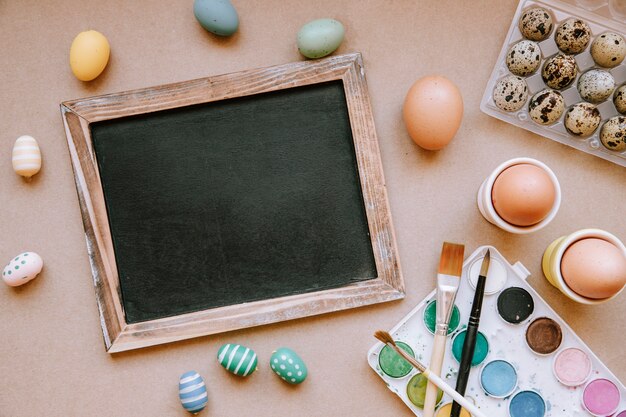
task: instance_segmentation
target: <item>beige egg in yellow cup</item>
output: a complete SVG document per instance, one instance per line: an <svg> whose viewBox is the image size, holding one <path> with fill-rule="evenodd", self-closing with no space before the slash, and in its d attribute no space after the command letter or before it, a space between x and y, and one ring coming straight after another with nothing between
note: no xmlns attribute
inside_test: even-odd
<svg viewBox="0 0 626 417"><path fill-rule="evenodd" d="M511 233L520 234L527 234L541 229L550 223L556 215L559 209L561 201L561 189L557 178L553 171L545 164L535 159L523 157L509 160L499 165L485 180L480 187L477 196L478 208L485 219L500 228Z"/></svg>
<svg viewBox="0 0 626 417"><path fill-rule="evenodd" d="M624 288L626 284L626 247L617 237L610 233L599 229L583 229L554 240L547 248L542 259L542 269L547 280L569 298L582 304L600 304L616 297Z"/></svg>

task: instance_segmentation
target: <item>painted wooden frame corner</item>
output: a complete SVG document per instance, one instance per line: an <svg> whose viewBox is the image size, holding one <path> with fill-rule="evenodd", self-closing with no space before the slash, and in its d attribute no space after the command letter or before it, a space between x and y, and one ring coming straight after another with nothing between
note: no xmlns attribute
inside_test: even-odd
<svg viewBox="0 0 626 417"><path fill-rule="evenodd" d="M404 287L387 198L378 144L362 61L360 54L354 53L320 60L293 63L94 97L63 102L61 107L79 200L106 349L111 353L238 329L404 298ZM341 79L344 87L354 143L361 186L378 277L338 288L211 309L143 322L128 324L125 319L114 251L102 187L90 132L91 123L215 101L325 82Z"/></svg>

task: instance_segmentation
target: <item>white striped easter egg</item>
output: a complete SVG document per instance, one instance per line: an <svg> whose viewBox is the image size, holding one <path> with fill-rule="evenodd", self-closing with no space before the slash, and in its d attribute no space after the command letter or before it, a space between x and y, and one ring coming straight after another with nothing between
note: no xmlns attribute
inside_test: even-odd
<svg viewBox="0 0 626 417"><path fill-rule="evenodd" d="M228 371L236 375L246 377L256 370L258 361L256 353L251 349L238 344L225 344L218 350L218 362Z"/></svg>
<svg viewBox="0 0 626 417"><path fill-rule="evenodd" d="M28 178L38 173L41 167L41 153L37 141L31 136L24 135L17 139L14 145L12 153L12 163L14 171L19 175Z"/></svg>
<svg viewBox="0 0 626 417"><path fill-rule="evenodd" d="M189 413L196 414L203 410L206 406L208 401L208 396L204 380L196 371L189 371L180 376L179 383L179 397L182 405Z"/></svg>

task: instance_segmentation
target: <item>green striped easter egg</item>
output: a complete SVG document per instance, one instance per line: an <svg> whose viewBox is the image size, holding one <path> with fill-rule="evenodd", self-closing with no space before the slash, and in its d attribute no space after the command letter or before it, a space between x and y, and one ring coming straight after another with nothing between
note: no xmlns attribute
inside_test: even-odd
<svg viewBox="0 0 626 417"><path fill-rule="evenodd" d="M253 350L238 344L225 344L220 347L217 355L218 361L226 370L236 375L246 377L255 371L257 367L257 355Z"/></svg>

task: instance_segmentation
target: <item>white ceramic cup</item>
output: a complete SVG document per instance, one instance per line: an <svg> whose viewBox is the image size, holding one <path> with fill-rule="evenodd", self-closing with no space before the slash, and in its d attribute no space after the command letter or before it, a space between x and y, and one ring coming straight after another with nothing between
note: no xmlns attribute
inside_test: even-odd
<svg viewBox="0 0 626 417"><path fill-rule="evenodd" d="M553 171L545 164L535 159L524 157L509 160L501 164L488 176L479 189L477 196L478 207L481 213L486 220L506 231L517 234L527 234L541 229L551 222L556 215L559 209L561 201L561 189L557 178ZM527 164L534 165L544 170L551 179L555 189L555 200L552 208L544 220L534 225L524 227L511 224L507 222L498 215L493 205L492 196L492 192L494 184L497 178L503 171L512 166L521 164Z"/></svg>
<svg viewBox="0 0 626 417"><path fill-rule="evenodd" d="M614 298L623 291L625 287L611 297L600 299L593 299L582 296L573 291L566 283L561 273L561 264L564 253L571 245L578 241L588 238L595 238L602 239L614 245L626 256L626 246L614 235L606 231L599 229L583 229L557 239L549 245L544 254L542 260L542 268L545 276L549 282L569 298L580 303L592 305L606 302Z"/></svg>

